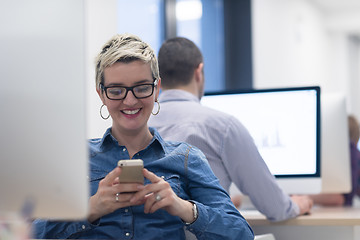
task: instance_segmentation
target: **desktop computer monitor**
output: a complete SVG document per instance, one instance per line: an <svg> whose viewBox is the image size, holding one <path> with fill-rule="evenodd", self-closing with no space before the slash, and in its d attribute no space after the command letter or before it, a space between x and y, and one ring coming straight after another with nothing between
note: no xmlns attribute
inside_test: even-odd
<svg viewBox="0 0 360 240"><path fill-rule="evenodd" d="M30 218L80 219L87 217L89 193L88 178L88 152L86 134L85 109L85 83L84 4L82 0L65 0L37 1L15 0L13 1L0 1L0 37L1 41L0 50L1 73L0 98L0 110L1 114L0 127L1 144L0 157L0 219L20 214L25 207L30 213Z"/></svg>
<svg viewBox="0 0 360 240"><path fill-rule="evenodd" d="M320 155L320 88L316 86L308 87L286 88L230 91L206 93L200 102L204 105L235 116L247 128L255 143L261 155L269 168L270 172L276 177L277 181L284 191L290 194L302 194L319 193L321 190L321 179L320 170L321 166Z"/></svg>
<svg viewBox="0 0 360 240"><path fill-rule="evenodd" d="M322 150L321 154L322 160L321 159L322 179L322 193L346 193L350 192L352 187L351 178L350 144L348 122L348 116L346 106L346 99L344 95L335 93L329 93L321 95L321 124L322 128L321 135Z"/></svg>

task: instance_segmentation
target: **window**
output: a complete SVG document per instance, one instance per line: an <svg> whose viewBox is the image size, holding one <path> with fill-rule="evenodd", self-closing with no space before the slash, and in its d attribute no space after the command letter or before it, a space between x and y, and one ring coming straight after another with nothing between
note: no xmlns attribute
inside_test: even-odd
<svg viewBox="0 0 360 240"><path fill-rule="evenodd" d="M118 0L118 33L124 33L128 32L136 35L149 44L154 49L155 53L157 53L162 43L164 38L163 24L163 0Z"/></svg>
<svg viewBox="0 0 360 240"><path fill-rule="evenodd" d="M223 90L225 87L224 62L224 38L223 15L223 0L176 0L176 35L188 38L194 42L201 50L204 57L205 83L205 91L214 91Z"/></svg>
<svg viewBox="0 0 360 240"><path fill-rule="evenodd" d="M252 87L252 65L251 42L251 0L175 0L118 0L118 32L122 33L127 32L134 33L150 44L157 53L162 43L165 39L177 36L185 37L195 42L202 52L204 57L205 85L205 92L235 89L247 89Z"/></svg>

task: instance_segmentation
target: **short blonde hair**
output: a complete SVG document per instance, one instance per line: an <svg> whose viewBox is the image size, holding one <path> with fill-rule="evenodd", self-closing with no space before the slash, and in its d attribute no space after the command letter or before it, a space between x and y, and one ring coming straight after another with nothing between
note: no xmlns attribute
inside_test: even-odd
<svg viewBox="0 0 360 240"><path fill-rule="evenodd" d="M146 43L141 40L138 36L126 33L127 34L118 34L114 36L106 43L105 43L100 52L97 56L95 61L96 67L96 88L99 89L100 83L104 83L104 69L112 65L117 62L130 62L140 60L146 63L150 63L151 70L152 76L154 80L159 78L159 73L158 62L154 53L153 49Z"/></svg>

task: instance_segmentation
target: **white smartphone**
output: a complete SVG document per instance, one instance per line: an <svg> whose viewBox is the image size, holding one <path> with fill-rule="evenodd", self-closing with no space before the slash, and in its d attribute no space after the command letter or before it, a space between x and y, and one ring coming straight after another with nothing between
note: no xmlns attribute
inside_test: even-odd
<svg viewBox="0 0 360 240"><path fill-rule="evenodd" d="M139 183L144 184L144 177L142 172L143 166L143 160L139 159L128 159L126 160L119 160L118 162L118 166L122 168L122 171L120 175L119 174L119 179L120 183Z"/></svg>

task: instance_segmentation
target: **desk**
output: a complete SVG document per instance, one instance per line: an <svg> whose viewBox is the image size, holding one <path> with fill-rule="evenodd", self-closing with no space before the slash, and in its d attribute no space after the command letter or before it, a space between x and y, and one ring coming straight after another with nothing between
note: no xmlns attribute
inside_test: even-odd
<svg viewBox="0 0 360 240"><path fill-rule="evenodd" d="M256 235L267 233L273 233L276 239L277 240L295 240L299 239L304 240L320 239L329 240L345 240L360 239L360 208L346 207L314 207L309 215L301 216L285 221L273 223L267 220L264 215L255 210L240 210L241 213L246 219L253 229Z"/></svg>

